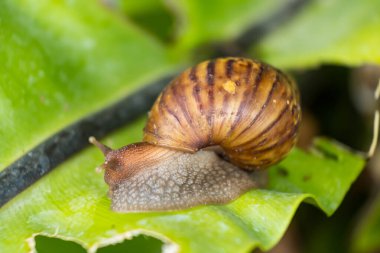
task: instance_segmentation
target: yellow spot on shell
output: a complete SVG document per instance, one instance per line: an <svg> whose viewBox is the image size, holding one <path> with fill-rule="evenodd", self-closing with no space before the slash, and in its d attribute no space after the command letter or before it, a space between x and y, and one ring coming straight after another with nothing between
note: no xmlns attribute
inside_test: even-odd
<svg viewBox="0 0 380 253"><path fill-rule="evenodd" d="M232 94L235 94L236 89L236 85L235 82L234 82L230 80L229 80L223 84L223 85L224 91L225 89L228 93Z"/></svg>

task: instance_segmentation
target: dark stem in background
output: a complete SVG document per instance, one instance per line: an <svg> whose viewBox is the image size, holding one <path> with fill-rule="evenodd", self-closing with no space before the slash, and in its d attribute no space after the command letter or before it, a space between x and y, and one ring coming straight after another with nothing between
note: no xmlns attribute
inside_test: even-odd
<svg viewBox="0 0 380 253"><path fill-rule="evenodd" d="M244 32L236 39L230 42L217 45L213 45L213 51L216 56L239 56L237 55L243 56L247 55L249 50L252 46L257 43L283 23L290 19L300 11L304 7L312 1L310 0L291 0L288 5L284 6L284 8L277 10L273 15L268 17L262 21L250 27Z"/></svg>
<svg viewBox="0 0 380 253"><path fill-rule="evenodd" d="M89 145L89 136L95 136L100 138L130 122L148 111L152 105L158 94L171 78L168 77L146 87L116 103L88 117L84 118L55 134L31 150L4 170L0 172L0 206L4 205L5 203L39 179L71 156Z"/></svg>
<svg viewBox="0 0 380 253"><path fill-rule="evenodd" d="M89 145L88 140L89 136L95 136L100 138L132 121L149 110L155 99L164 86L168 83L171 78L167 77L148 86L118 102L88 117L84 118L55 134L31 150L5 169L0 172L0 207L7 202L71 156ZM216 56L231 55L240 55L249 48L248 47L257 42L277 26L297 13L309 0L295 0L282 9L259 24L254 26L246 31L242 36L233 42L233 47L229 44L219 48L220 50L216 50Z"/></svg>

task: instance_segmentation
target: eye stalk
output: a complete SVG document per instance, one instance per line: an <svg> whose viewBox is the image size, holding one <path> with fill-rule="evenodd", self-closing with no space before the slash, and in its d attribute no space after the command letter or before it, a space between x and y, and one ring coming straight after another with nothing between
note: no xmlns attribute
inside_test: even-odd
<svg viewBox="0 0 380 253"><path fill-rule="evenodd" d="M103 144L98 141L97 140L95 137L91 136L90 138L89 136L89 142L99 148L105 156L113 150L109 147Z"/></svg>

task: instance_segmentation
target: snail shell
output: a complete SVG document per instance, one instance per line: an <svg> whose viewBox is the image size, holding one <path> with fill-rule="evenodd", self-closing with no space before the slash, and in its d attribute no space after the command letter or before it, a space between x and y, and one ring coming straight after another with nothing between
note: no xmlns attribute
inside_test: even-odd
<svg viewBox="0 0 380 253"><path fill-rule="evenodd" d="M109 184L113 210L123 212L166 210L176 210L204 204L216 204L229 202L257 185L247 171L265 168L283 159L294 145L301 116L298 91L294 82L280 71L267 64L248 59L238 58L221 58L203 62L185 71L172 81L161 93L151 109L144 133L143 142L126 146L118 150L113 150L99 143L94 138L90 141L101 148L106 157L106 161L102 166L105 170L105 182Z"/></svg>

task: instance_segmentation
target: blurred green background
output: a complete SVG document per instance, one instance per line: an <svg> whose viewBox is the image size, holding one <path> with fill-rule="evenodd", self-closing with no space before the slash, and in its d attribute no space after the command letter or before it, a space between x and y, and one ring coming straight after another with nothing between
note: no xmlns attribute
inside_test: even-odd
<svg viewBox="0 0 380 253"><path fill-rule="evenodd" d="M303 123L298 146L305 149L310 146L315 135L329 136L356 150L367 150L371 142L374 110L380 106L372 99L380 76L380 0L309 0L264 1L252 0L157 0L41 1L1 0L0 8L0 171L57 131L84 117L109 105L164 76L175 73L201 60L222 56L242 56L261 59L290 73L298 82L301 92L303 111ZM332 217L328 217L320 210L308 204L301 205L282 240L270 252L380 252L380 150L376 149L375 155L354 183L341 205ZM101 248L96 252L160 252L164 244L159 239L141 235L116 245ZM39 235L36 239L36 252L85 252L85 248L75 242ZM134 131L141 129L141 122ZM17 207L22 204L9 202Z"/></svg>

